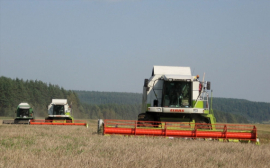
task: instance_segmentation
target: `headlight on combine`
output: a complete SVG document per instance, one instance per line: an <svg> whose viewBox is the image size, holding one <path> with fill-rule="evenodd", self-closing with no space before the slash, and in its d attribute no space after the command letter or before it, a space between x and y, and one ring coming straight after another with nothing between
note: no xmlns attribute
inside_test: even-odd
<svg viewBox="0 0 270 168"><path fill-rule="evenodd" d="M161 108L157 108L157 111L160 112L161 112Z"/></svg>
<svg viewBox="0 0 270 168"><path fill-rule="evenodd" d="M198 112L198 109L193 109L193 112L196 113Z"/></svg>

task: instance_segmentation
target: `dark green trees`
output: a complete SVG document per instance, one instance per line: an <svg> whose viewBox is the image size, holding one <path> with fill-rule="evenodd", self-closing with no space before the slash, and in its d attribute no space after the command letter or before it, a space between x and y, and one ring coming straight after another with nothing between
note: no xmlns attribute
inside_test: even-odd
<svg viewBox="0 0 270 168"><path fill-rule="evenodd" d="M27 102L34 107L34 112L37 117L45 117L47 114L47 105L52 101L50 100L54 98L63 99L68 99L69 104L71 101L74 105L73 107L76 112L74 117L79 116L84 112L79 110L80 105L79 100L76 94L72 91L67 91L57 85L47 84L43 82L35 80L36 81L30 80L24 81L21 79L15 78L17 79L12 79L4 77L0 77L0 116L7 116L12 117L14 116L14 112L20 102Z"/></svg>

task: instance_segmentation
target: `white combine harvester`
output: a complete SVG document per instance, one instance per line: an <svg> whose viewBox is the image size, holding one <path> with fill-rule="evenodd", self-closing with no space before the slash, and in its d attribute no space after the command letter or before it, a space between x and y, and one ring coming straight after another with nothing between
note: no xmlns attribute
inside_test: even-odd
<svg viewBox="0 0 270 168"><path fill-rule="evenodd" d="M104 120L100 119L98 122L98 132L105 134L135 135L150 136L156 136L188 138L212 139L226 141L238 141L259 143L257 136L257 130L255 126L251 125L216 124L216 120L212 108L212 101L210 104L208 90L210 90L210 82L203 80L199 82L199 76L192 76L190 67L158 66L154 66L151 75L149 79L145 79L143 88L142 109L141 113L138 116L138 120ZM212 100L212 95L210 99Z"/></svg>
<svg viewBox="0 0 270 168"><path fill-rule="evenodd" d="M67 103L67 99L52 99L52 101L48 106L48 117L43 120L30 120L30 125L71 125L84 126L88 127L88 125L86 121L82 120L74 120L72 114L71 106Z"/></svg>
<svg viewBox="0 0 270 168"><path fill-rule="evenodd" d="M52 120L50 121L57 120L67 120L65 121L72 124L73 118L71 114L71 107L68 105L67 100L68 99L52 99L52 101L50 105L49 103L48 110L48 118L47 116L46 120Z"/></svg>

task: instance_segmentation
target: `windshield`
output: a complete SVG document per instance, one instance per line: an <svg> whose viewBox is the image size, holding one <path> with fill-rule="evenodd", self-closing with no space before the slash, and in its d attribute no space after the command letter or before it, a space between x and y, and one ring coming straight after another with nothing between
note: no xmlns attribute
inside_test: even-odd
<svg viewBox="0 0 270 168"><path fill-rule="evenodd" d="M53 115L65 115L64 110L64 105L54 105L53 110Z"/></svg>
<svg viewBox="0 0 270 168"><path fill-rule="evenodd" d="M191 107L191 82L181 81L164 81L163 94L163 107L176 107L187 108Z"/></svg>
<svg viewBox="0 0 270 168"><path fill-rule="evenodd" d="M21 117L25 116L29 116L29 109L19 109L19 116Z"/></svg>

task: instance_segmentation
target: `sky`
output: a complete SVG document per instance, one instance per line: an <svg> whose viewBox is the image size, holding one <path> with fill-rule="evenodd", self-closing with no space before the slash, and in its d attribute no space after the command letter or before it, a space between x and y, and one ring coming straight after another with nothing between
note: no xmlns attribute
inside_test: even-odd
<svg viewBox="0 0 270 168"><path fill-rule="evenodd" d="M205 80L210 81L214 97L246 99L251 101L270 102L270 41L270 0L264 0L257 1L251 0L228 0L220 1L198 0L189 1L183 0L47 0L40 1L27 0L0 0L0 76L30 80L40 80L46 83L56 84L66 89L72 90L100 91L142 93L144 79L149 78L154 65L167 66L191 66L192 74L202 76L205 72Z"/></svg>

